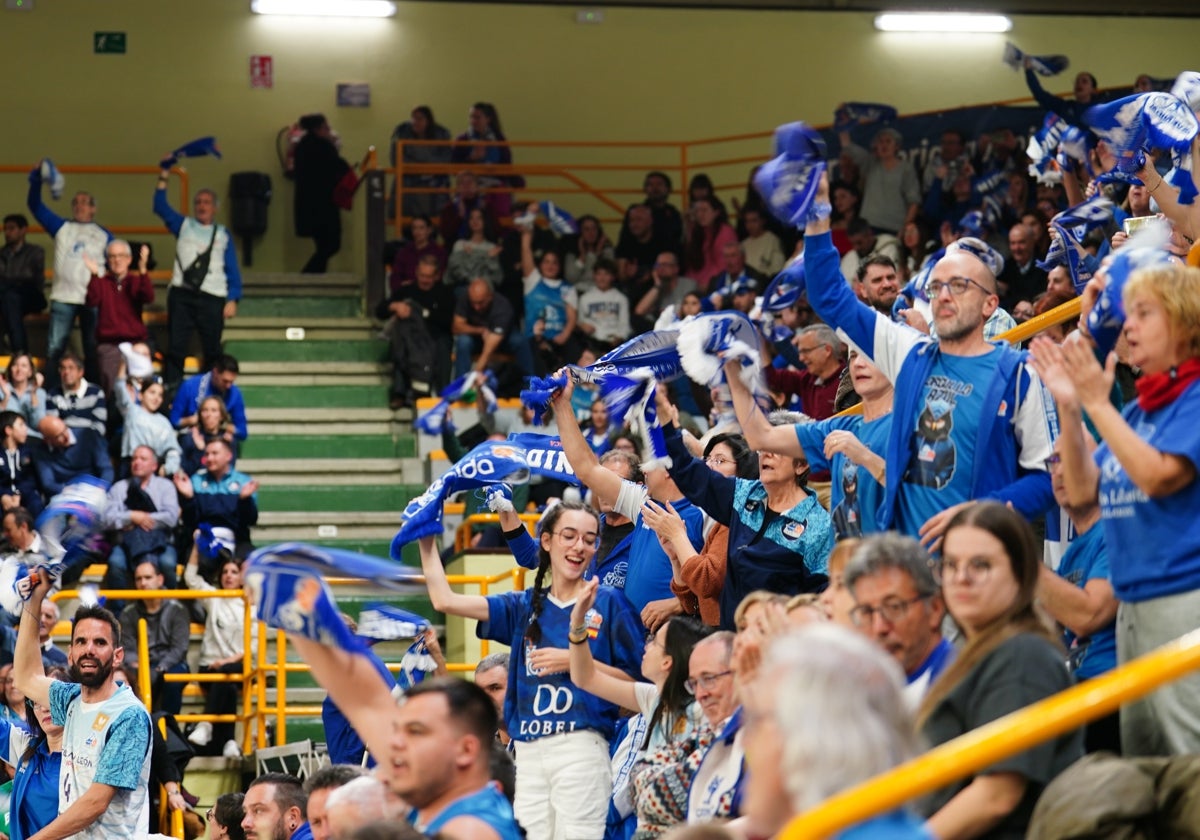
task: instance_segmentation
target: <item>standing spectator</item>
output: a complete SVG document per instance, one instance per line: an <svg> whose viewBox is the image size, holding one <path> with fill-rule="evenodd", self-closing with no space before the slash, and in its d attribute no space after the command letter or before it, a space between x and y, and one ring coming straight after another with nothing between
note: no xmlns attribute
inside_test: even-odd
<svg viewBox="0 0 1200 840"><path fill-rule="evenodd" d="M440 273L446 265L446 253L444 248L435 241L436 232L430 216L422 214L412 218L409 227L409 238L397 248L393 262L389 282L391 292L415 281L417 267L421 259L428 255L434 255L438 260Z"/></svg>
<svg viewBox="0 0 1200 840"><path fill-rule="evenodd" d="M483 210L489 220L489 229L495 229L497 225L497 217L490 197L486 197L479 192L479 180L474 172L466 170L459 173L456 179L455 194L439 211L438 228L445 247L452 247L457 240L468 235L467 221L470 211L477 208Z"/></svg>
<svg viewBox="0 0 1200 840"><path fill-rule="evenodd" d="M83 363L74 353L67 351L61 355L58 366L60 388L51 388L48 395L46 413L47 417L60 417L71 429L90 429L103 437L106 433L108 417L106 400L102 389L85 378Z"/></svg>
<svg viewBox="0 0 1200 840"><path fill-rule="evenodd" d="M366 775L367 771L359 765L345 764L334 764L328 767L323 767L307 777L304 783L304 791L307 797L305 815L314 840L329 840L333 836L328 819L327 802L331 794L353 780ZM382 783L377 783L382 791ZM366 819L364 823L372 820Z"/></svg>
<svg viewBox="0 0 1200 840"><path fill-rule="evenodd" d="M841 258L840 262L842 273L848 283L854 283L860 267L878 257L887 257L894 265L901 261L901 249L899 240L893 235L886 233L877 233L865 219L859 218L849 223L845 231L851 247Z"/></svg>
<svg viewBox="0 0 1200 840"><path fill-rule="evenodd" d="M190 624L187 610L178 600L167 597L137 599L121 610L120 621L122 637L131 641L131 651L126 653L123 667L129 672L148 667L151 675L152 709L179 715L182 702L183 682L166 682L163 675L188 673L187 651L190 638ZM134 585L137 590L145 592L159 592L165 589L165 581L157 562L152 559L144 559L136 564L134 574ZM142 620L146 621L149 662L140 662L137 654L138 624Z"/></svg>
<svg viewBox="0 0 1200 840"><path fill-rule="evenodd" d="M472 369L479 371L486 370L495 352L502 347L513 354L522 377L534 376L534 364L528 337L523 334L511 305L506 298L496 295L492 286L483 278L474 278L468 286L466 295L457 301L452 326L455 342L455 378L460 377ZM479 352L479 356L472 367L471 358L474 352Z"/></svg>
<svg viewBox="0 0 1200 840"><path fill-rule="evenodd" d="M114 393L117 408L125 418L122 433L120 474L128 475L130 460L138 446L146 446L154 453L156 462L162 464L163 475L171 476L179 469L181 460L181 447L174 428L167 417L160 413L164 398L164 387L158 376L140 380L126 379L123 375L125 366L123 361Z"/></svg>
<svg viewBox="0 0 1200 840"><path fill-rule="evenodd" d="M831 328L823 323L802 328L797 334L797 352L805 369L801 371L776 369L772 365L765 368L766 384L771 390L800 397L801 411L813 420L823 420L835 414L834 404L843 371L846 366L846 347Z"/></svg>
<svg viewBox="0 0 1200 840"><path fill-rule="evenodd" d="M1084 114L1088 108L1100 101L1097 95L1098 85L1095 75L1087 71L1081 71L1076 75L1073 86L1073 101L1058 97L1045 91L1029 58L1025 58L1024 64L1026 84L1034 98L1041 107L1054 113L1072 125L1087 130Z"/></svg>
<svg viewBox="0 0 1200 840"><path fill-rule="evenodd" d="M631 336L628 298L614 287L618 268L611 259L603 258L596 261L593 269L594 287L582 293L579 298L579 328L598 349L608 350Z"/></svg>
<svg viewBox="0 0 1200 840"><path fill-rule="evenodd" d="M922 178L922 192L927 193L932 189L948 192L954 182L970 165L970 159L966 152L965 135L959 128L948 128L942 132L940 145L932 151L925 165Z"/></svg>
<svg viewBox="0 0 1200 840"><path fill-rule="evenodd" d="M244 798L244 794L240 792L222 794L216 800L209 812L209 834L210 840L245 840L245 832L241 825L245 813L242 805Z"/></svg>
<svg viewBox="0 0 1200 840"><path fill-rule="evenodd" d="M494 242L495 234L489 227L487 214L480 208L472 208L468 213L467 224L468 236L455 242L446 265L446 283L461 294L462 289L476 277L482 277L496 287L504 279L500 261L502 247Z"/></svg>
<svg viewBox="0 0 1200 840"><path fill-rule="evenodd" d="M579 232L569 244L565 275L568 282L580 292L592 286L594 266L601 259L613 260L614 256L613 246L605 234L599 220L593 215L588 214L580 217L577 221Z"/></svg>
<svg viewBox="0 0 1200 840"><path fill-rule="evenodd" d="M746 265L766 278L771 278L782 269L786 261L779 238L775 233L767 229L762 210L756 207L744 207L741 213L741 220L747 234L741 243Z"/></svg>
<svg viewBox="0 0 1200 840"><path fill-rule="evenodd" d="M533 234L531 228L521 231L522 265L526 335L541 352L535 360L535 366L540 363L544 368L555 369L563 363L575 363L580 353L578 343L573 336L577 323L577 294L561 277L562 259L555 250L547 250L536 263L532 246Z"/></svg>
<svg viewBox="0 0 1200 840"><path fill-rule="evenodd" d="M159 465L156 453L149 446L139 446L134 451L130 465L131 477L115 482L108 492L103 518L106 527L116 532L116 541L110 554L104 583L106 588L125 590L131 588L133 570L144 561L153 562L169 588L175 589L177 580L177 554L171 537L179 520L180 508L176 492L171 481L155 474Z"/></svg>
<svg viewBox="0 0 1200 840"><path fill-rule="evenodd" d="M644 204L650 208L653 216L654 227L659 236L676 249L683 240L684 228L682 214L669 200L672 189L672 181L666 173L659 171L651 171L644 177L643 188L646 197Z"/></svg>
<svg viewBox="0 0 1200 840"><path fill-rule="evenodd" d="M72 429L59 417L47 416L38 427L43 439L32 451L40 489L47 499L61 492L64 486L80 475L90 475L108 482L113 481L113 471L104 438L93 429L84 427Z"/></svg>
<svg viewBox="0 0 1200 840"><path fill-rule="evenodd" d="M848 231L850 224L860 218L861 202L861 191L852 183L840 180L831 184L830 193L832 201L831 227L834 244L840 256L845 256L853 247Z"/></svg>
<svg viewBox="0 0 1200 840"><path fill-rule="evenodd" d="M170 206L166 195L168 170L160 171L154 198L154 211L176 238L176 255L168 298L168 321L169 343L165 369L167 391L173 393L182 380L184 362L193 332L198 334L202 347L204 368L210 368L221 353L222 334L225 320L235 318L242 293L242 280L232 237L228 229L216 222L217 194L211 189L200 189L193 200L194 217L186 217Z"/></svg>
<svg viewBox="0 0 1200 840"><path fill-rule="evenodd" d="M468 115L469 125L468 130L456 138L452 151L452 160L456 163L469 163L473 165L512 165L512 155L501 127L499 115L493 104L485 102L477 102L471 108ZM520 188L525 186L524 178L516 175L486 174L479 177L479 187L492 191L490 196L492 208L497 217L507 217L512 209L512 194L505 187Z"/></svg>
<svg viewBox="0 0 1200 840"><path fill-rule="evenodd" d="M123 357L117 346L122 343L143 343L148 341L148 333L142 319L142 306L154 301L154 286L147 272L150 249L146 244L140 248L137 272L131 272L132 254L129 242L115 238L106 247L107 268L102 275L98 265L85 256L85 263L92 275L87 291L86 304L96 310L97 365L100 375L100 384L105 395L112 395L118 369L123 363Z"/></svg>
<svg viewBox="0 0 1200 840"><path fill-rule="evenodd" d="M447 174L405 174L402 179L403 193L401 212L404 217L429 217L436 213L446 199L445 190L449 183ZM429 106L421 105L413 109L409 120L396 126L392 134L389 149L389 154L392 166L396 166L396 145L398 141L450 141L450 132L445 127L437 123ZM448 164L451 159L451 146L447 143L436 145L406 144L403 150L403 164ZM394 182L388 203L388 218L394 218L396 188Z"/></svg>
<svg viewBox="0 0 1200 840"><path fill-rule="evenodd" d="M203 467L204 451L208 441L215 438L222 438L230 445L233 455L232 465L236 464L237 452L237 442L234 432L234 425L221 397L213 395L202 399L196 413L197 419L196 424L183 430L178 437L180 448L180 470L191 476Z"/></svg>
<svg viewBox="0 0 1200 840"><path fill-rule="evenodd" d="M245 649L245 602L239 598L208 597L204 601L206 621L198 662L200 673L241 674L243 669ZM199 547L195 542L183 574L187 587L194 591L238 590L243 588L242 564L232 553L232 546L217 546L220 563L216 587L201 575L199 569ZM191 743L203 747L214 741L221 746L223 755L242 754L236 741L234 723L200 721L188 737ZM204 713L215 715L236 714L241 685L237 682L201 682L205 695ZM258 623L251 622L251 645L257 639Z"/></svg>
<svg viewBox="0 0 1200 840"><path fill-rule="evenodd" d="M201 524L231 529L240 552L250 544L250 528L257 523L258 515L256 492L259 483L247 475L232 468L232 445L222 438L216 438L205 444L205 468L190 478L180 470L173 476L189 533Z"/></svg>
<svg viewBox="0 0 1200 840"><path fill-rule="evenodd" d="M2 411L0 415L0 434L3 444L3 460L0 464L0 510L8 511L22 506L36 517L44 507L37 488L36 472L31 451L27 444L29 429L23 417L12 411Z"/></svg>
<svg viewBox="0 0 1200 840"><path fill-rule="evenodd" d="M849 154L864 174L863 196L861 214L877 231L896 235L905 223L915 219L921 203L920 183L911 164L899 156L903 139L896 129L887 126L875 134L870 152L852 142L848 130L840 131L839 137L843 150Z"/></svg>
<svg viewBox="0 0 1200 840"><path fill-rule="evenodd" d="M37 643L37 617L52 582L47 575L34 587L21 621L13 673L18 686L35 705L50 709L52 723L64 726L63 749L75 760L63 763L59 788L58 816L43 830L48 837L76 837L82 840L112 840L137 837L149 825L148 792L151 751L151 727L149 715L128 684L116 684L113 670L121 666L124 654L119 622L103 607L80 607L74 615L70 659L72 676L80 681L75 685L46 677Z"/></svg>
<svg viewBox="0 0 1200 840"><path fill-rule="evenodd" d="M737 244L736 233L728 223L724 207L713 197L696 199L690 207L691 217L685 249L685 265L700 290L706 292L710 290L712 280L721 272L724 266L724 249L727 244Z"/></svg>
<svg viewBox="0 0 1200 840"><path fill-rule="evenodd" d="M24 727L5 720L0 721L0 752L14 769L8 829L9 840L27 840L49 824L58 812L58 792L62 755L63 725L53 723L50 708L29 702L27 707L31 712ZM60 666L48 675L54 679L67 681L66 669Z"/></svg>
<svg viewBox="0 0 1200 840"><path fill-rule="evenodd" d="M39 166L31 171L27 206L35 218L55 240L54 271L51 288L46 367L47 387L58 385L57 364L67 345L74 322L78 319L83 352L88 364L88 375L94 380L98 378L95 355L95 314L84 304L91 273L83 262L84 253L98 264L102 261L106 245L113 237L109 231L95 222L96 200L89 192L77 192L72 199L72 219L67 221L52 212L43 204L41 196L42 179Z"/></svg>
<svg viewBox="0 0 1200 840"><path fill-rule="evenodd" d="M193 377L184 382L176 394L172 403L171 422L176 428L184 429L197 425L199 421L198 409L203 401L212 395L220 398L233 423L234 437L243 442L247 437L248 431L243 397L236 384L239 373L239 365L235 356L220 354L213 358L211 370Z"/></svg>
<svg viewBox="0 0 1200 840"><path fill-rule="evenodd" d="M323 114L316 113L300 117L299 126L305 133L296 145L294 161L294 224L297 237L313 239L316 250L301 270L302 273L326 273L329 259L341 249L341 227L340 208L334 199L334 190L346 174L351 171L350 165L340 156L331 127Z"/></svg>
<svg viewBox="0 0 1200 840"><path fill-rule="evenodd" d="M249 840L312 840L312 833L305 817L307 798L299 778L283 773L265 773L255 778L248 787L243 802L244 816L240 826Z"/></svg>
<svg viewBox="0 0 1200 840"><path fill-rule="evenodd" d="M375 314L378 319L396 319L390 331L390 352L393 365L393 379L390 394L390 407L394 410L407 406L413 392L426 395L437 392L449 382L450 359L452 342L451 329L456 303L454 291L440 281L436 258L427 255L418 266L416 283L399 289L378 305Z"/></svg>
<svg viewBox="0 0 1200 840"><path fill-rule="evenodd" d="M1001 273L997 276L998 288L1001 298L1001 306L1011 312L1019 301L1031 303L1040 295L1046 291L1047 283L1047 272L1036 263L1035 242L1036 238L1031 230L1024 224L1018 223L1013 225L1008 234L1009 250L1010 254Z"/></svg>
<svg viewBox="0 0 1200 840"><path fill-rule="evenodd" d="M46 391L38 384L36 369L31 356L27 353L16 353L11 357L5 376L0 377L0 410L10 410L21 414L30 427L37 427L46 413L47 399Z"/></svg>
<svg viewBox="0 0 1200 840"><path fill-rule="evenodd" d="M46 304L44 293L45 253L41 246L28 244L25 240L29 222L22 214L10 214L3 218L5 246L0 249L0 326L7 332L9 349L13 353L26 352L30 349L23 321L25 315L42 311Z"/></svg>

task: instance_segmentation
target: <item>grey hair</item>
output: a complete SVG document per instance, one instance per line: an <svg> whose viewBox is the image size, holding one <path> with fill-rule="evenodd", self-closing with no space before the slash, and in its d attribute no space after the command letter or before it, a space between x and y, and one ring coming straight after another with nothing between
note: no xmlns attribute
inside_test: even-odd
<svg viewBox="0 0 1200 840"><path fill-rule="evenodd" d="M394 816L394 807L389 803L386 785L369 773L356 778L333 790L326 801L326 811L332 819L335 808L349 807L352 813L351 824L346 826L338 825L339 831L333 836L342 837L362 826L375 821L388 819Z"/></svg>
<svg viewBox="0 0 1200 840"><path fill-rule="evenodd" d="M202 188L196 191L195 198L197 198L203 194L207 194L213 199L214 208L219 208L220 204L220 200L216 191L211 188Z"/></svg>
<svg viewBox="0 0 1200 840"><path fill-rule="evenodd" d="M620 461L628 467L629 475L628 480L636 484L644 484L645 476L640 460L635 454L621 450L611 449L599 457L599 463L603 465L610 462Z"/></svg>
<svg viewBox="0 0 1200 840"><path fill-rule="evenodd" d="M930 557L918 541L910 537L892 533L882 533L865 538L853 554L843 573L844 584L851 591L859 579L893 569L906 573L910 576L919 596L928 597L937 594L940 590L933 576Z"/></svg>
<svg viewBox="0 0 1200 840"><path fill-rule="evenodd" d="M468 286L480 284L484 285L487 289L489 293L494 293L494 285L488 278L481 276L477 276L472 278Z"/></svg>
<svg viewBox="0 0 1200 840"><path fill-rule="evenodd" d="M805 425L815 422L812 418L802 412L783 409L771 411L767 418L772 426L786 426Z"/></svg>
<svg viewBox="0 0 1200 840"><path fill-rule="evenodd" d="M510 654L501 652L490 654L479 661L476 666L474 672L476 675L493 669L498 667L502 667L507 671L509 667Z"/></svg>
<svg viewBox="0 0 1200 840"><path fill-rule="evenodd" d="M829 346L836 357L844 361L847 356L847 347L837 336L834 330L826 324L814 324L801 329L797 335L811 334L815 336L818 342Z"/></svg>
<svg viewBox="0 0 1200 840"><path fill-rule="evenodd" d="M760 693L771 710L783 746L780 771L794 813L804 812L836 794L911 759L923 751L911 710L903 695L905 679L897 661L861 634L831 623L809 624L776 640L767 651L760 673ZM806 714L797 717L794 710L804 709Z"/></svg>
<svg viewBox="0 0 1200 840"><path fill-rule="evenodd" d="M106 256L107 254L107 249L115 245L123 248L125 252L128 256L132 257L132 249L130 244L127 240L114 238L114 239L110 241L106 247Z"/></svg>
<svg viewBox="0 0 1200 840"><path fill-rule="evenodd" d="M716 644L721 644L724 649L724 660L726 664L732 660L733 646L736 636L734 632L725 630L721 630L712 633L702 638L695 643L692 648L693 652L698 648L705 645Z"/></svg>
<svg viewBox="0 0 1200 840"><path fill-rule="evenodd" d="M303 787L307 796L315 791L340 788L351 781L368 773L362 766L350 764L335 764L320 769L305 779Z"/></svg>

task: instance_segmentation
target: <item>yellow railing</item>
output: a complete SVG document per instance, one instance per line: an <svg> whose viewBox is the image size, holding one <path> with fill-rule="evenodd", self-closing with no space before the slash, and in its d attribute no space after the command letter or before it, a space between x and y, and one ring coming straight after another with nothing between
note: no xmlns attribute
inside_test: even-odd
<svg viewBox="0 0 1200 840"><path fill-rule="evenodd" d="M470 541L473 535L475 526L482 525L497 525L501 522L499 515L491 513L478 513L467 516L455 531L455 552L461 552L470 548ZM531 535L535 534L536 525L540 518L540 514L532 513L520 513L519 517Z"/></svg>

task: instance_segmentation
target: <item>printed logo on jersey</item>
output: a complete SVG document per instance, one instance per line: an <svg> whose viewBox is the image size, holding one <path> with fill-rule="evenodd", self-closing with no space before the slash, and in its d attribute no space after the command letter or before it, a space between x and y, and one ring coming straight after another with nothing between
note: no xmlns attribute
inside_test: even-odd
<svg viewBox="0 0 1200 840"><path fill-rule="evenodd" d="M104 729L110 719L109 716L102 713L98 713L92 726L92 730L100 731Z"/></svg>
<svg viewBox="0 0 1200 840"><path fill-rule="evenodd" d="M951 437L954 424L953 416L958 398L969 396L974 390L973 384L938 375L930 377L927 384L924 410L919 414L914 432L914 451L903 477L904 482L941 490L953 480L957 464L957 449Z"/></svg>

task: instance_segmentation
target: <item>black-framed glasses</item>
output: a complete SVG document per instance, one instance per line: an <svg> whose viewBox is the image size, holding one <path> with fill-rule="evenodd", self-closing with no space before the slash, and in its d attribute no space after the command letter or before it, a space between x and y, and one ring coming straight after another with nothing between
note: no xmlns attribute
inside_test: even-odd
<svg viewBox="0 0 1200 840"><path fill-rule="evenodd" d="M973 279L961 276L957 276L944 281L940 280L930 280L926 286L927 295L931 300L939 297L942 291L948 289L953 297L958 297L964 294L970 286L974 286L984 292L985 296L996 294Z"/></svg>
<svg viewBox="0 0 1200 840"><path fill-rule="evenodd" d="M689 679L685 681L684 686L688 693L694 695L698 689L708 690L714 687L719 680L732 674L732 670L727 670L710 675L703 675L693 679Z"/></svg>
<svg viewBox="0 0 1200 840"><path fill-rule="evenodd" d="M892 599L886 600L877 607L866 605L859 605L851 609L850 616L855 625L861 627L870 627L877 615L881 616L888 624L894 624L900 621L905 617L910 606L931 597L927 595L919 595L909 600Z"/></svg>

